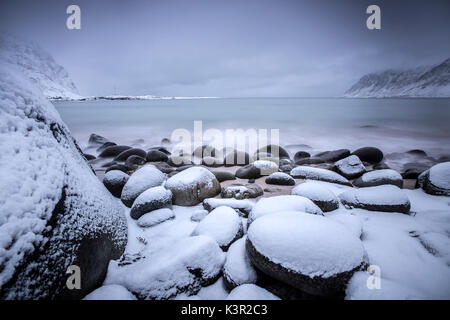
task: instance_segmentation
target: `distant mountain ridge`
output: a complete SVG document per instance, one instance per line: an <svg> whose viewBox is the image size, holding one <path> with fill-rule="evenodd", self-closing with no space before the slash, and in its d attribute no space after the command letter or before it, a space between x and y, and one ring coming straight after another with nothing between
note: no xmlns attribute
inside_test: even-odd
<svg viewBox="0 0 450 320"><path fill-rule="evenodd" d="M381 72L368 74L364 76L348 90L345 92L344 97L368 98L372 97L376 98L393 97L450 97L450 58L439 64L428 67L423 67L407 70L389 70Z"/></svg>
<svg viewBox="0 0 450 320"><path fill-rule="evenodd" d="M84 98L78 94L78 91L74 83L70 78L66 70L60 65L56 63L52 56L35 43L29 42L21 41L11 35L0 35L0 59L4 60L9 63L14 65L19 68L28 79L37 86L48 99L79 99Z"/></svg>

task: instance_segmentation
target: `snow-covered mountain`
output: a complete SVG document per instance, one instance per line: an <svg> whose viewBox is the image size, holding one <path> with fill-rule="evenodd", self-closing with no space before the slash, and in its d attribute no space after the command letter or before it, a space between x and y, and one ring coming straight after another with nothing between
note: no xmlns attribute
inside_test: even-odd
<svg viewBox="0 0 450 320"><path fill-rule="evenodd" d="M10 35L0 35L0 58L11 64L16 65L24 75L28 77L41 91L48 99L80 99L84 98L78 94L78 90L65 69L54 61L52 56L34 43L22 41Z"/></svg>
<svg viewBox="0 0 450 320"><path fill-rule="evenodd" d="M450 58L441 63L430 67L423 67L410 70L389 70L378 73L372 73L364 76L343 95L346 97L359 97L364 98L373 97L377 98L392 97L450 97Z"/></svg>

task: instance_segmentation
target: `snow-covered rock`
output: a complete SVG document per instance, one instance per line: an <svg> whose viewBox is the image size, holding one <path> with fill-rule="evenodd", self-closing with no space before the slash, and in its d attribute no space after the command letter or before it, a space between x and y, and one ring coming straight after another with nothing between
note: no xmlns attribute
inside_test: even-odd
<svg viewBox="0 0 450 320"><path fill-rule="evenodd" d="M55 62L52 56L35 43L18 40L17 38L10 35L1 34L0 39L0 59L5 60L9 63L17 67L18 71L22 74L46 97L50 99L80 99L84 98L78 94L78 90L65 69L60 65Z"/></svg>
<svg viewBox="0 0 450 320"><path fill-rule="evenodd" d="M254 206L248 218L248 222L249 226L253 221L263 216L279 212L286 211L293 211L304 212L316 215L324 215L321 209L309 199L302 196L294 195L283 195L267 198L261 198Z"/></svg>
<svg viewBox="0 0 450 320"><path fill-rule="evenodd" d="M99 288L95 290L86 296L83 300L136 300L136 297L124 287L120 285L116 285L112 284L113 285L106 285Z"/></svg>
<svg viewBox="0 0 450 320"><path fill-rule="evenodd" d="M349 181L345 178L337 173L330 170L320 168L316 168L307 166L298 166L291 170L290 175L296 178L315 180L323 181L340 184L345 185L351 185Z"/></svg>
<svg viewBox="0 0 450 320"><path fill-rule="evenodd" d="M361 238L361 237L363 230L363 222L361 217L359 216L353 215L346 212L335 212L337 213L332 213L326 216L329 218L340 223L349 229L356 237Z"/></svg>
<svg viewBox="0 0 450 320"><path fill-rule="evenodd" d="M166 180L166 175L159 170L153 165L147 165L134 172L130 177L122 190L121 199L126 206L131 207L136 198L142 193L148 189L154 187L159 186Z"/></svg>
<svg viewBox="0 0 450 320"><path fill-rule="evenodd" d="M20 73L23 69L4 61L2 56L0 63L0 206L0 293L1 299L27 299L82 298L102 282L110 259L120 258L127 241L127 224L121 207L93 173L66 126L53 106L29 80L27 76ZM68 267L73 264L78 265L85 276L81 276L81 290L68 290L66 284ZM95 264L89 263L95 259Z"/></svg>
<svg viewBox="0 0 450 320"><path fill-rule="evenodd" d="M348 179L352 179L356 178L360 176L365 172L366 172L366 168L365 167L359 158L355 155L352 155L348 157L335 162L334 167L335 170L346 178Z"/></svg>
<svg viewBox="0 0 450 320"><path fill-rule="evenodd" d="M401 175L397 171L390 169L382 169L380 170L376 170L365 173L360 177L353 182L354 185L358 187L369 187L389 184L397 186L402 189L403 185L403 179Z"/></svg>
<svg viewBox="0 0 450 320"><path fill-rule="evenodd" d="M270 175L271 174L278 171L278 166L275 162L267 160L257 160L252 163L252 164L254 167L260 170L262 176Z"/></svg>
<svg viewBox="0 0 450 320"><path fill-rule="evenodd" d="M315 203L323 212L327 212L335 210L339 207L339 201L336 195L326 187L323 185L314 181L307 181L298 185L291 190L291 194L304 197L309 199Z"/></svg>
<svg viewBox="0 0 450 320"><path fill-rule="evenodd" d="M427 67L423 67L407 70L389 70L377 73L372 73L364 76L346 92L344 96L351 97L365 98L370 97L382 98L387 97L450 97L450 58L439 64Z"/></svg>
<svg viewBox="0 0 450 320"><path fill-rule="evenodd" d="M228 250L224 267L223 272L224 280L226 285L230 290L240 285L245 284L252 283L256 283L257 279L257 275L256 271L252 265L248 256L245 246L246 240L246 235L233 243Z"/></svg>
<svg viewBox="0 0 450 320"><path fill-rule="evenodd" d="M103 183L107 189L111 192L112 195L118 198L120 198L124 186L128 180L130 176L127 174L119 170L111 170L106 173L103 179Z"/></svg>
<svg viewBox="0 0 450 320"><path fill-rule="evenodd" d="M251 198L255 198L263 195L264 193L263 189L259 185L254 183L253 183L243 185L241 184L232 184L228 186L222 188L221 193L221 198L225 198L246 199Z"/></svg>
<svg viewBox="0 0 450 320"><path fill-rule="evenodd" d="M206 210L211 211L221 206L227 206L232 208L242 215L247 217L253 208L254 204L255 203L251 201L246 199L241 200L235 199L228 199L212 198L208 198L210 199L205 199L203 202L203 206Z"/></svg>
<svg viewBox="0 0 450 320"><path fill-rule="evenodd" d="M140 299L158 299L156 300L168 299L182 293L193 295L197 293L201 287L211 284L220 276L225 259L225 255L216 242L212 238L204 236L197 236L183 238L167 244L158 250L147 253L144 258L133 263L120 266L115 260L111 264L104 284L118 284L125 287Z"/></svg>
<svg viewBox="0 0 450 320"><path fill-rule="evenodd" d="M231 243L243 236L243 230L242 221L236 211L229 207L221 206L212 211L197 225L192 234L193 236L200 235L208 236L216 240L222 250L227 250Z"/></svg>
<svg viewBox="0 0 450 320"><path fill-rule="evenodd" d="M418 178L418 185L426 192L433 195L443 195L450 196L450 162L444 162L436 165L432 167L428 170L422 173Z"/></svg>
<svg viewBox="0 0 450 320"><path fill-rule="evenodd" d="M137 221L138 226L145 228L154 226L161 223L171 219L175 219L175 214L171 209L167 208L160 208L162 209L157 209L149 212L141 216Z"/></svg>
<svg viewBox="0 0 450 320"><path fill-rule="evenodd" d="M204 199L214 197L221 192L220 184L214 175L214 174L205 168L195 166L197 167L191 167L182 171L171 177L166 182L165 187L172 191L174 204L179 205L190 206L195 205L203 201Z"/></svg>
<svg viewBox="0 0 450 320"><path fill-rule="evenodd" d="M240 168L236 171L235 176L242 179L256 179L262 176L266 176L278 171L278 166L275 162L268 160L257 160L252 163L244 166Z"/></svg>
<svg viewBox="0 0 450 320"><path fill-rule="evenodd" d="M196 210L196 211L192 213L191 217L191 221L195 222L199 222L205 218L209 213L208 210Z"/></svg>
<svg viewBox="0 0 450 320"><path fill-rule="evenodd" d="M130 212L130 216L134 219L139 219L143 215L151 211L163 208L170 207L172 203L172 194L170 190L168 190L161 186L157 186L149 189L140 194L135 200L131 208Z"/></svg>
<svg viewBox="0 0 450 320"><path fill-rule="evenodd" d="M288 185L290 186L295 185L295 179L292 178L289 174L281 172L275 172L267 177L264 181L268 184L281 185Z"/></svg>
<svg viewBox="0 0 450 320"><path fill-rule="evenodd" d="M257 300L261 301L268 300L279 300L281 299L265 289L253 284L243 284L233 289L225 300Z"/></svg>
<svg viewBox="0 0 450 320"><path fill-rule="evenodd" d="M361 241L351 232L341 224L322 216L296 212L282 212L262 217L253 222L248 230L247 251L252 262L257 268L270 276L275 278L311 295L318 296L343 296L346 284L354 272L365 266L366 262L366 253Z"/></svg>
<svg viewBox="0 0 450 320"><path fill-rule="evenodd" d="M339 195L340 200L345 206L355 208L361 208L366 210L375 211L409 213L411 205L408 196L399 187L392 185L380 185L382 186L369 187L357 189L351 189L344 192Z"/></svg>

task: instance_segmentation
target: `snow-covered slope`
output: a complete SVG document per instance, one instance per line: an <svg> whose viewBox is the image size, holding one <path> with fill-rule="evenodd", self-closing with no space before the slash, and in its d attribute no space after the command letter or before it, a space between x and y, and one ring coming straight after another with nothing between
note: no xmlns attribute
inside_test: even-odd
<svg viewBox="0 0 450 320"><path fill-rule="evenodd" d="M439 64L429 67L423 67L410 70L389 70L382 72L365 75L344 94L345 97L360 97L364 98L369 97L381 98L386 97L450 97L450 58Z"/></svg>
<svg viewBox="0 0 450 320"><path fill-rule="evenodd" d="M0 35L0 58L5 60L11 64L16 65L20 70L34 85L40 89L44 96L50 99L79 99L83 97L79 95L75 85L68 75L67 71L61 66L56 63L51 55L34 43L21 41L10 35Z"/></svg>

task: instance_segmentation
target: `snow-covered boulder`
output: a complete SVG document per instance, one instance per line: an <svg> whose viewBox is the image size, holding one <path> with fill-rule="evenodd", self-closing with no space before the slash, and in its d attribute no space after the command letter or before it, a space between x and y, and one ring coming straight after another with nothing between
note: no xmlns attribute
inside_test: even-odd
<svg viewBox="0 0 450 320"><path fill-rule="evenodd" d="M192 234L193 236L200 235L208 236L216 240L222 250L227 250L231 243L243 236L243 230L242 221L236 211L229 207L221 206L212 211L197 225Z"/></svg>
<svg viewBox="0 0 450 320"><path fill-rule="evenodd" d="M131 207L135 199L142 193L148 189L154 187L159 186L166 180L166 175L159 170L153 165L147 165L134 172L130 177L122 190L121 199L126 206Z"/></svg>
<svg viewBox="0 0 450 320"><path fill-rule="evenodd" d="M434 195L441 195L450 196L450 162L444 162L436 165L432 167L428 170L422 173L418 178L418 185L427 193Z"/></svg>
<svg viewBox="0 0 450 320"><path fill-rule="evenodd" d="M169 208L160 208L162 209L157 209L149 212L141 216L137 221L138 226L145 228L154 226L161 223L171 219L175 219L175 213Z"/></svg>
<svg viewBox="0 0 450 320"><path fill-rule="evenodd" d="M305 197L296 195L283 195L267 198L261 198L254 206L248 218L248 222L249 226L254 220L266 215L284 211L295 211L304 212L312 214L323 215L323 213L321 209L309 199Z"/></svg>
<svg viewBox="0 0 450 320"><path fill-rule="evenodd" d="M339 195L340 200L345 206L355 208L361 208L366 210L375 211L409 213L411 205L408 196L401 189L393 185L384 185L380 186L371 187L347 190Z"/></svg>
<svg viewBox="0 0 450 320"><path fill-rule="evenodd" d="M106 173L103 179L103 183L107 189L111 192L112 195L118 198L120 198L124 186L128 180L130 176L127 174L119 170L111 170Z"/></svg>
<svg viewBox="0 0 450 320"><path fill-rule="evenodd" d="M267 177L264 181L268 184L279 185L286 185L290 186L295 185L295 179L292 178L289 174L281 172L275 172Z"/></svg>
<svg viewBox="0 0 450 320"><path fill-rule="evenodd" d="M345 185L351 185L349 181L345 178L339 174L330 170L320 168L316 168L307 166L298 166L291 170L290 175L295 178L315 180L323 181L340 184Z"/></svg>
<svg viewBox="0 0 450 320"><path fill-rule="evenodd" d="M275 162L268 160L257 160L252 163L248 165L244 166L240 168L236 171L235 176L242 179L256 179L262 176L266 176L278 171L278 166Z"/></svg>
<svg viewBox="0 0 450 320"><path fill-rule="evenodd" d="M205 168L195 166L197 167L190 167L171 177L166 182L165 187L172 191L174 204L179 205L190 206L195 205L203 201L204 199L213 197L220 193L220 184L214 175L214 174Z"/></svg>
<svg viewBox="0 0 450 320"><path fill-rule="evenodd" d="M366 265L366 253L361 241L351 232L341 224L322 216L296 212L281 212L263 217L253 222L249 228L246 248L253 265L266 274L313 296L342 297L347 283L351 276Z"/></svg>
<svg viewBox="0 0 450 320"><path fill-rule="evenodd" d="M99 288L95 290L86 296L83 300L136 300L136 297L124 287L120 285L116 285L106 285Z"/></svg>
<svg viewBox="0 0 450 320"><path fill-rule="evenodd" d="M221 197L224 198L247 199L250 198L255 198L263 195L264 193L263 189L259 185L254 183L253 183L243 185L241 184L232 184L228 186L222 188L221 193Z"/></svg>
<svg viewBox="0 0 450 320"><path fill-rule="evenodd" d="M140 194L135 200L131 208L130 212L130 216L134 219L139 219L143 215L151 211L163 208L170 207L172 203L172 194L170 190L168 190L161 186L157 186L149 189Z"/></svg>
<svg viewBox="0 0 450 320"><path fill-rule="evenodd" d="M334 168L338 173L342 175L346 178L348 179L352 179L356 178L360 176L365 172L366 172L366 168L365 167L359 158L355 155L352 155L348 157L338 161L334 163Z"/></svg>
<svg viewBox="0 0 450 320"><path fill-rule="evenodd" d="M241 200L235 199L226 199L214 198L210 198L203 201L203 206L207 211L211 211L221 206L225 206L233 208L235 211L244 216L248 216L254 206L254 202L246 199Z"/></svg>
<svg viewBox="0 0 450 320"><path fill-rule="evenodd" d="M335 210L339 207L339 200L335 194L323 185L314 181L307 181L298 185L291 190L291 194L304 197L309 199L315 203L323 212L327 212Z"/></svg>
<svg viewBox="0 0 450 320"><path fill-rule="evenodd" d="M281 299L265 289L253 284L243 284L233 289L225 300L256 300L260 301L269 300L279 300Z"/></svg>
<svg viewBox="0 0 450 320"><path fill-rule="evenodd" d="M133 263L125 265L120 265L115 261L112 262L108 271L107 277L104 284L118 284L123 286L136 295L139 299L158 299L156 300L168 299L181 293L185 293L189 295L194 295L204 286L214 283L220 275L225 259L225 253L221 250L216 241L209 237L203 236L190 237L182 238L174 242L166 243L168 244L158 250L147 253L144 252L145 258L140 259Z"/></svg>
<svg viewBox="0 0 450 320"><path fill-rule="evenodd" d="M353 182L354 185L358 187L369 187L382 185L386 185L388 184L397 186L402 189L403 185L403 179L401 175L397 171L390 169L382 169L380 170L376 170L365 173L360 177Z"/></svg>
<svg viewBox="0 0 450 320"><path fill-rule="evenodd" d="M0 299L27 299L82 298L102 283L110 260L120 258L127 242L127 224L121 207L94 174L66 126L53 106L19 69L0 59L0 225ZM82 273L80 290L69 290L66 285L67 270L70 265L78 265Z"/></svg>
<svg viewBox="0 0 450 320"><path fill-rule="evenodd" d="M195 222L199 222L205 218L209 213L208 210L197 210L193 212L191 216L191 221Z"/></svg>
<svg viewBox="0 0 450 320"><path fill-rule="evenodd" d="M257 275L256 271L252 265L248 256L245 246L246 240L246 235L233 243L228 250L224 267L223 272L224 280L225 284L230 290L240 285L245 284L252 283L256 283L257 279Z"/></svg>

